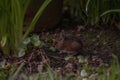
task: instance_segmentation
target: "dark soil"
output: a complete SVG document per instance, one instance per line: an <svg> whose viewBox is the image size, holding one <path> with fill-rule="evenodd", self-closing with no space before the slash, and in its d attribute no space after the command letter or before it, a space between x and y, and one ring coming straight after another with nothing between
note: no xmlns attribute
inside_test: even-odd
<svg viewBox="0 0 120 80"><path fill-rule="evenodd" d="M13 57L6 58L6 64L20 64L21 62L25 62L25 69L31 73L39 71L44 69L48 65L49 65L54 69L60 69L60 70L63 74L67 72L77 72L77 68L78 69L83 66L85 62L80 61L78 57L81 56L85 59L87 60L87 64L90 66L96 67L101 66L105 67L109 67L110 64L112 59L112 54L117 54L115 55L120 56L119 54L120 50L120 32L118 31L116 31L115 27L111 27L107 25L95 26L85 26L79 25L69 26L61 25L60 28L46 32L38 33L41 41L42 41L51 47L54 47L57 40L58 44L59 43L61 39L62 38L63 38L67 35L71 35L75 37L82 42L82 46L80 51L72 52L72 50L71 49L72 54L68 51L64 52L60 52L63 51L60 49L53 51L50 50L49 47L39 48L30 48L26 55L25 56L20 58L16 57L15 58ZM71 47L70 43L68 43L66 44L68 48ZM4 57L1 59L5 59ZM72 37L71 38L72 40Z"/></svg>

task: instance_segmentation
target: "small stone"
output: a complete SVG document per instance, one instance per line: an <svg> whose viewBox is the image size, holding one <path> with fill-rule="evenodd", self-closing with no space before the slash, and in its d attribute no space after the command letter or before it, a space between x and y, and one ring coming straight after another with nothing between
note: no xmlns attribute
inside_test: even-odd
<svg viewBox="0 0 120 80"><path fill-rule="evenodd" d="M81 69L81 74L80 72L81 77L86 77L88 74L84 68L82 71Z"/></svg>
<svg viewBox="0 0 120 80"><path fill-rule="evenodd" d="M82 80L89 80L87 78L83 78Z"/></svg>
<svg viewBox="0 0 120 80"><path fill-rule="evenodd" d="M43 64L39 64L41 65L38 65L37 69L38 71L42 71L43 67Z"/></svg>

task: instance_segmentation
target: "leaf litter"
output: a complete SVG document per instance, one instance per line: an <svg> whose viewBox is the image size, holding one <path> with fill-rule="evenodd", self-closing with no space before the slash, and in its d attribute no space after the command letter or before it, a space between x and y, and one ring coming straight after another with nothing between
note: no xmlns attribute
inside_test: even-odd
<svg viewBox="0 0 120 80"><path fill-rule="evenodd" d="M66 29L62 28L58 28L53 31L47 32L43 32L39 34L39 37L36 37L32 39L34 41L31 43L35 43L35 46L29 47L28 48L25 55L21 57L15 57L11 56L7 57L6 56L1 58L1 62L0 63L1 67L9 67L15 64L16 65L18 65L22 63L23 62L25 63L24 68L25 69L31 74L37 72L42 71L47 67L45 66L50 65L51 68L56 69L60 69L60 73L63 75L69 72L78 73L87 76L88 74L85 69L82 69L82 67L85 68L85 66L101 67L101 66L108 67L110 66L111 61L113 52L117 52L116 51L120 52L120 50L119 50L115 49L120 47L120 46L116 46L115 42L120 40L119 36L118 38L119 34L118 35L114 28L108 28L106 31L104 28L98 27L88 27L80 25L76 26L78 27L68 28ZM44 44L44 47L35 47L39 45L37 44ZM39 42L38 40L39 39L44 43ZM60 44L59 45L58 44L56 48L56 43ZM66 39L66 36L70 36L68 37ZM71 45L72 41L74 43ZM37 41L34 40L38 39L37 40ZM75 50L74 48L75 46Z"/></svg>

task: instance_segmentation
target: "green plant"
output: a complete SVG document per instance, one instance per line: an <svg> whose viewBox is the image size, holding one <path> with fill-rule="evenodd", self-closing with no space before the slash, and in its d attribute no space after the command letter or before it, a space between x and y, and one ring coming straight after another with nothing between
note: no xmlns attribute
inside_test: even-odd
<svg viewBox="0 0 120 80"><path fill-rule="evenodd" d="M66 73L63 77L59 72L59 70L55 70L51 69L49 65L45 68L47 69L43 71L41 69L41 71L37 73L33 73L32 75L29 75L24 72L23 72L22 68L23 70L24 63L22 63L19 67L15 66L11 67L13 68L7 69L0 69L0 79L5 80L16 80L16 77L19 80L83 80L83 76L82 78L78 72L78 74L70 73ZM88 72L88 76L85 78L88 80L120 80L120 65L118 61L118 58L114 55L113 54L114 59L113 59L110 67L109 68L101 67L92 67L88 65L81 70L85 70L84 69ZM90 73L92 72L97 72L95 73ZM78 71L79 73L79 70ZM92 75L94 76L91 76Z"/></svg>
<svg viewBox="0 0 120 80"><path fill-rule="evenodd" d="M8 69L4 69L0 68L0 79L3 80L7 80L7 76L9 75L9 70Z"/></svg>
<svg viewBox="0 0 120 80"><path fill-rule="evenodd" d="M76 18L80 23L81 21L85 23L83 24L90 24L94 25L99 23L100 22L107 23L114 20L119 20L120 16L120 4L119 6L120 1L118 0L113 0L115 1L111 0L64 0L65 4L70 6L70 9L72 13L72 15L76 16Z"/></svg>
<svg viewBox="0 0 120 80"><path fill-rule="evenodd" d="M20 71L24 65L24 63L21 63L21 64L17 69L14 65L14 68L11 68L11 72L9 72L9 75L8 80L16 80L17 76L19 75Z"/></svg>
<svg viewBox="0 0 120 80"><path fill-rule="evenodd" d="M35 16L31 22L28 26L27 28L28 28L26 32L25 33L24 35L23 32L23 26L25 14L27 8L30 2L30 0L0 0L0 41L1 45L0 43L0 48L3 52L5 54L18 54L19 50L19 48L21 45L23 40L27 37L34 26L39 18L42 14L44 10L50 2L52 0L45 0L41 7L39 9Z"/></svg>

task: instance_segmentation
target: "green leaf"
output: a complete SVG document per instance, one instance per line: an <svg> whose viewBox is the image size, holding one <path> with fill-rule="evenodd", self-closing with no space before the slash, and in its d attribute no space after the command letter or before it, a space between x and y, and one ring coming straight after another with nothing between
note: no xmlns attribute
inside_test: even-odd
<svg viewBox="0 0 120 80"><path fill-rule="evenodd" d="M31 43L35 46L39 46L41 43L38 35L33 35L31 38Z"/></svg>
<svg viewBox="0 0 120 80"><path fill-rule="evenodd" d="M30 38L26 38L23 42L24 45L28 45L31 41Z"/></svg>
<svg viewBox="0 0 120 80"><path fill-rule="evenodd" d="M50 50L53 52L56 52L58 50L56 48L51 46L49 49Z"/></svg>
<svg viewBox="0 0 120 80"><path fill-rule="evenodd" d="M6 43L7 40L7 36L3 36L1 42L1 47L4 47Z"/></svg>
<svg viewBox="0 0 120 80"><path fill-rule="evenodd" d="M49 37L45 39L45 42L50 43L51 43L53 42L53 38L51 37Z"/></svg>
<svg viewBox="0 0 120 80"><path fill-rule="evenodd" d="M52 0L45 0L41 7L40 7L38 11L34 17L32 21L29 25L27 30L23 37L23 39L25 39L31 31L40 17L45 9L51 1Z"/></svg>

